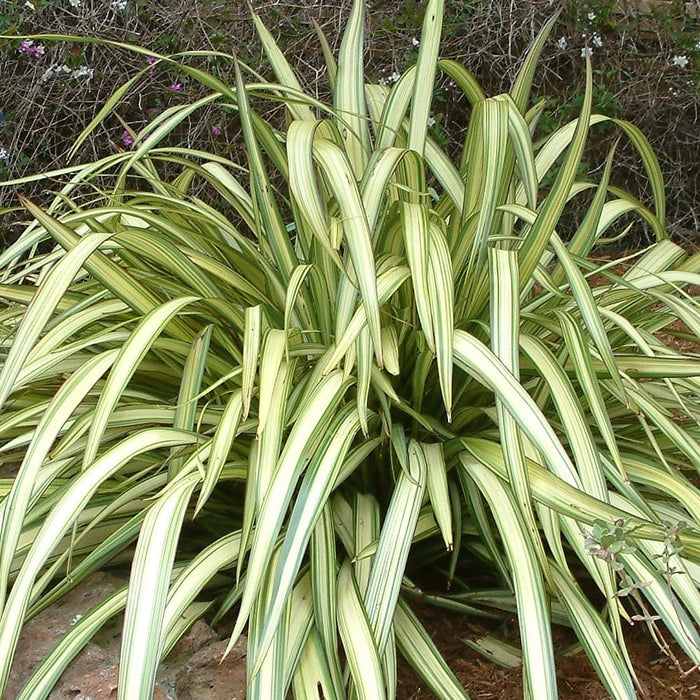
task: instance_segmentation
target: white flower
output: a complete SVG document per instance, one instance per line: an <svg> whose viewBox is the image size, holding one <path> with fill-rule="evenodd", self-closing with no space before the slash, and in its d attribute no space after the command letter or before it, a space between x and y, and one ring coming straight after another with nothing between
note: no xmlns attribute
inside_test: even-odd
<svg viewBox="0 0 700 700"><path fill-rule="evenodd" d="M590 11L587 16L589 21L592 21L596 19L596 13L592 11Z"/></svg>
<svg viewBox="0 0 700 700"><path fill-rule="evenodd" d="M589 57L593 56L593 49L590 47L585 47L581 49L581 54L580 54L582 58Z"/></svg>
<svg viewBox="0 0 700 700"><path fill-rule="evenodd" d="M593 45L597 47L602 47L603 43L602 39L598 33L594 33L592 40Z"/></svg>
<svg viewBox="0 0 700 700"><path fill-rule="evenodd" d="M126 0L113 0L110 4L110 8L114 11L124 11L127 6Z"/></svg>
<svg viewBox="0 0 700 700"><path fill-rule="evenodd" d="M689 64L689 60L686 55L675 55L672 59L671 63L675 66L683 68Z"/></svg>
<svg viewBox="0 0 700 700"><path fill-rule="evenodd" d="M412 43L414 47L418 47L420 45L420 41L418 38L414 37L413 36Z"/></svg>
<svg viewBox="0 0 700 700"><path fill-rule="evenodd" d="M400 74L396 71L395 71L389 76L388 81L391 82L395 82L399 80L400 76Z"/></svg>
<svg viewBox="0 0 700 700"><path fill-rule="evenodd" d="M428 128L432 128L435 125L436 121L432 116L428 118L427 123Z"/></svg>
<svg viewBox="0 0 700 700"><path fill-rule="evenodd" d="M71 620L70 625L72 626L76 624L82 617L82 614L79 613L75 615L75 617Z"/></svg>
<svg viewBox="0 0 700 700"><path fill-rule="evenodd" d="M0 147L0 160L7 162L5 163L9 162L10 156L9 152L4 148Z"/></svg>
<svg viewBox="0 0 700 700"><path fill-rule="evenodd" d="M82 3L82 0L69 0L69 4L74 8L78 8L81 7Z"/></svg>
<svg viewBox="0 0 700 700"><path fill-rule="evenodd" d="M41 80L42 82L46 82L51 79L59 77L62 75L70 75L72 72L70 68L65 64L58 65L53 64L43 73Z"/></svg>
<svg viewBox="0 0 700 700"><path fill-rule="evenodd" d="M93 69L86 66L81 66L72 72L71 77L75 79L85 78L88 81L92 79L94 74Z"/></svg>
<svg viewBox="0 0 700 700"><path fill-rule="evenodd" d="M557 47L561 50L566 50L568 46L568 43L566 37L562 37L555 43L557 43Z"/></svg>
<svg viewBox="0 0 700 700"><path fill-rule="evenodd" d="M699 52L700 52L700 41L698 41L695 45L695 50Z"/></svg>

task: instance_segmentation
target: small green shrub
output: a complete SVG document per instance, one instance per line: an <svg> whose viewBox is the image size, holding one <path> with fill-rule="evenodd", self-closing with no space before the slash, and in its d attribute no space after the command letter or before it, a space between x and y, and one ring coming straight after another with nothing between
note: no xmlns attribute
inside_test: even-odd
<svg viewBox="0 0 700 700"><path fill-rule="evenodd" d="M394 697L397 647L440 698L467 697L410 607L418 581L440 604L471 613L518 610L526 693L537 700L557 697L551 621L572 626L613 698L635 698L635 679L621 633L628 617L663 622L694 665L700 662L700 494L691 480L699 468L700 359L677 348L672 338L698 343L698 303L684 288L700 283L700 255L689 256L666 235L663 183L656 158L639 129L624 121L592 113L593 76L590 61L580 115L542 139L532 140L545 103L530 104L531 81L553 21L548 23L528 53L509 93L489 98L461 63L438 58L443 2L432 0L426 10L417 61L389 86L365 82L362 59L364 2L354 3L337 60L325 52L332 104L305 92L269 32L254 18L276 80L265 81L231 59L236 84L223 83L185 54L166 58L134 46L143 70L111 99L74 146L75 151L149 71L147 56L207 92L155 115L127 148L88 165L67 167L44 177L68 179L45 210L22 197L30 222L17 242L0 256L2 365L0 373L0 690L5 686L22 624L101 566L131 564L130 583L77 622L31 677L19 698L45 698L65 666L107 619L124 610L119 698L151 698L157 665L196 618L237 612L231 644L247 628L250 698L339 697ZM596 186L578 178L588 133L607 123L633 144L646 170L652 197L648 205L609 182L614 147ZM247 161L239 164L203 151L165 145L176 129L212 104L239 120ZM445 74L472 105L461 156L455 163L429 135L436 73ZM655 244L633 258L626 273L591 259L592 249L621 216L632 216L655 232ZM566 210L593 194L568 243L557 232ZM284 105L287 126L280 131L254 109L258 100Z"/></svg>

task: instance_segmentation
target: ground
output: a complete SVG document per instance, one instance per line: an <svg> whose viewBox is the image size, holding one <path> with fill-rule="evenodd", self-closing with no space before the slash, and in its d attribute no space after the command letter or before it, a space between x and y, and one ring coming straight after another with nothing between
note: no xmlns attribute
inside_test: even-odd
<svg viewBox="0 0 700 700"><path fill-rule="evenodd" d="M227 642L224 628L219 633L200 620L177 645L158 673L155 700L233 700L245 697L245 637L236 645L231 654L221 663L221 658ZM506 627L515 634L515 619L488 627L474 618L431 606L420 605L416 611L447 661L474 700L520 700L523 696L520 669L502 669L470 649L462 640L466 638L477 639L489 632L501 635ZM63 599L28 623L23 631L5 700L14 700L22 684L41 659L65 631L94 604L126 582L126 577L105 573L96 573ZM86 646L63 675L49 697L50 700L104 700L117 697L120 620L116 619ZM636 624L626 634L632 659L639 672L639 679L647 700L689 700L700 696L700 676L697 669L684 677L653 641L643 624ZM555 639L560 652L557 663L560 697L564 700L605 700L609 697L583 652L565 655L575 641L571 631L555 627ZM406 663L399 657L398 700L431 700L435 697Z"/></svg>

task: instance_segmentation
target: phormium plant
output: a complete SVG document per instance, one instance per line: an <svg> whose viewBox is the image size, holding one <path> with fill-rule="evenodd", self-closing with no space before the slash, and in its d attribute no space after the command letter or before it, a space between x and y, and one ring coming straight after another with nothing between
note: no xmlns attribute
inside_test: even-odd
<svg viewBox="0 0 700 700"><path fill-rule="evenodd" d="M236 613L232 643L247 629L250 698L394 697L397 648L440 698L467 697L410 607L421 583L441 605L467 611L518 610L526 695L539 700L557 696L551 622L571 625L613 698L635 698L635 677L621 633L629 618L660 619L694 664L700 663L700 495L691 478L699 467L700 360L672 342L674 336L698 342L700 313L684 287L700 283L700 255L688 256L665 233L663 184L648 142L632 124L591 114L591 68L579 118L539 141L534 138L543 103L530 104L530 82L553 19L536 39L509 94L488 98L461 64L438 57L443 2L429 1L417 61L392 86L366 84L363 74L363 2L354 3L336 64L321 35L334 104L323 104L303 89L270 35L254 17L277 82L268 82L238 66L231 87L193 65L189 55L155 56L211 89L200 101L168 109L134 139L133 149L45 176L69 178L46 211L22 198L31 220L19 240L0 256L2 365L0 373L0 692L5 687L22 624L101 566L131 564L130 582L78 621L28 681L19 698L44 698L71 659L109 618L125 610L118 697L151 698L157 665L196 618ZM597 185L577 178L586 138L605 119L635 144L646 169L654 201L649 206L609 183L611 155ZM164 144L180 121L214 101L239 115L247 163ZM444 71L470 99L472 116L459 163L453 163L427 134L436 71ZM644 220L657 240L624 271L592 261L591 249L623 214ZM590 205L569 241L556 234L569 200L589 193ZM259 98L283 102L288 116L284 130L266 122L253 108ZM108 116L138 76L114 95L90 128ZM160 179L163 166L180 168L176 179ZM554 166L552 186L540 186Z"/></svg>

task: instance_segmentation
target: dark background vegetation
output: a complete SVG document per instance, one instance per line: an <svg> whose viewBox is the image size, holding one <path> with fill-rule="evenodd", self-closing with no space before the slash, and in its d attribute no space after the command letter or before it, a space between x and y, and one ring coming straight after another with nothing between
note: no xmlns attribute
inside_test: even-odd
<svg viewBox="0 0 700 700"><path fill-rule="evenodd" d="M580 54L587 44L593 49L595 110L635 122L648 137L659 159L667 186L667 227L678 242L697 244L700 216L700 33L700 2L607 1L509 0L446 0L442 55L463 61L490 95L507 90L526 50L543 23L560 7L563 13L547 46L537 74L534 95L548 98L548 109L537 127L543 136L577 115L583 88L584 62ZM202 49L231 54L270 77L246 3L242 0L128 0L123 8L107 0L82 0L74 7L69 0L0 0L0 32L10 37L0 41L0 155L0 180L20 177L64 166L73 141L117 87L145 66L144 57L111 46L42 41L46 53L38 58L18 51L20 35L49 32L102 37L138 44L163 54ZM323 59L312 22L318 23L335 49L351 4L350 0L253 0L252 4L311 90L322 93L326 86ZM91 136L73 162L86 162L125 147L121 138L126 128L136 132L166 107L202 96L205 89L166 67L159 67L137 85L112 117ZM424 10L421 0L376 0L368 5L366 67L369 80L390 80L414 59ZM237 158L238 127L235 115L215 106L197 113L181 125L176 136L182 144ZM443 78L435 91L433 136L457 154L469 116L468 103ZM618 151L613 180L647 201L641 162L623 140ZM594 178L615 136L613 128L597 127L587 151L587 167ZM233 83L233 63L227 58L189 59ZM84 65L94 71L91 79L64 76L41 80L48 68L65 64L74 71ZM22 223L14 216L0 218L0 237L5 244L16 236ZM58 182L22 184L21 192L41 201ZM0 208L17 204L13 189L0 189ZM637 229L623 245L643 243L645 233Z"/></svg>

